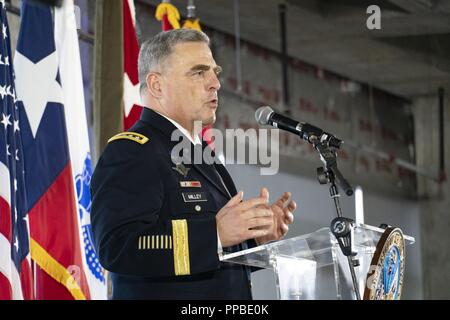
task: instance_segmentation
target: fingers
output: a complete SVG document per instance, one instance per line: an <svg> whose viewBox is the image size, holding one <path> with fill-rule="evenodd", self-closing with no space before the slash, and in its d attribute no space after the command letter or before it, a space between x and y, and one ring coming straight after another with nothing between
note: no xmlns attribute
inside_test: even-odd
<svg viewBox="0 0 450 320"><path fill-rule="evenodd" d="M250 229L246 232L245 237L247 239L245 240L258 238L266 236L270 233L270 230L268 229Z"/></svg>
<svg viewBox="0 0 450 320"><path fill-rule="evenodd" d="M282 196L275 202L275 204L281 207L284 207L286 201L287 202L291 196L291 193L289 192L284 192Z"/></svg>
<svg viewBox="0 0 450 320"><path fill-rule="evenodd" d="M248 220L247 224L248 228L260 228L268 226L271 226L273 223L273 219L270 217L262 217L260 218L256 218Z"/></svg>
<svg viewBox="0 0 450 320"><path fill-rule="evenodd" d="M293 212L296 208L297 206L295 202L296 201L292 201L288 204L287 209L288 207L289 211Z"/></svg>
<svg viewBox="0 0 450 320"><path fill-rule="evenodd" d="M242 218L246 220L248 220L257 218L270 217L268 218L272 219L273 215L272 211L268 208L262 207L256 207L258 208L253 208L248 210L242 214Z"/></svg>
<svg viewBox="0 0 450 320"><path fill-rule="evenodd" d="M269 192L267 188L263 187L262 189L261 187L260 193L260 197L265 198L266 198L268 203L269 199Z"/></svg>
<svg viewBox="0 0 450 320"><path fill-rule="evenodd" d="M284 211L284 218L286 223L288 224L292 224L294 220L294 217L293 212L296 208L296 203L293 201L291 201L288 205L283 211Z"/></svg>
<svg viewBox="0 0 450 320"><path fill-rule="evenodd" d="M286 235L289 229L289 227L285 224L281 224L280 229L281 233L283 236Z"/></svg>
<svg viewBox="0 0 450 320"><path fill-rule="evenodd" d="M285 221L284 222L289 225L290 223L291 225L294 221L294 215L290 212L288 212L285 217Z"/></svg>
<svg viewBox="0 0 450 320"><path fill-rule="evenodd" d="M265 205L269 202L268 201L267 199L263 197L258 197L260 198L254 198L244 201L239 204L238 203L237 209L244 211L246 211L256 206L261 205Z"/></svg>
<svg viewBox="0 0 450 320"><path fill-rule="evenodd" d="M240 203L243 197L243 191L239 191L235 196L230 199L224 207L229 207L237 205Z"/></svg>

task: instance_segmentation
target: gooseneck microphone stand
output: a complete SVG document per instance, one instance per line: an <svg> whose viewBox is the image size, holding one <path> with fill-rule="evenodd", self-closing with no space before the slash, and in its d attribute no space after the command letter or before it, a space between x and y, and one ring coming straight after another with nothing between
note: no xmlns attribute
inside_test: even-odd
<svg viewBox="0 0 450 320"><path fill-rule="evenodd" d="M335 182L337 181L348 197L353 194L353 190L351 186L343 176L337 166L337 155L334 147L330 146L328 141L320 141L316 136L312 135L308 139L313 145L318 152L324 167L317 168L317 176L320 184L325 184L329 183L329 187L330 195L334 203L337 215L332 221L329 228L336 238L343 254L347 257L353 284L355 294L357 300L361 300L361 296L355 271L355 267L359 266L359 261L356 257L357 253L354 248L354 234L355 222L351 219L343 217L342 210L340 204L340 196L338 188Z"/></svg>

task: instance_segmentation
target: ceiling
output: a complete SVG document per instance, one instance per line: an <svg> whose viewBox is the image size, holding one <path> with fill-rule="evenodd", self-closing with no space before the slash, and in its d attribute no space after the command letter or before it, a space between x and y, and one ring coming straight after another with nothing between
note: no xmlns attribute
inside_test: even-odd
<svg viewBox="0 0 450 320"><path fill-rule="evenodd" d="M202 24L231 34L235 34L235 9L237 4L239 11L241 38L272 50L280 51L280 29L278 5L285 2L287 9L287 43L289 55L339 74L374 86L403 97L412 98L423 95L435 94L440 86L450 88L450 0L342 0L336 1L314 0L195 0L196 12ZM366 12L366 8L374 3L381 8L381 30L367 30L366 21L369 16ZM172 0L182 15L186 16L187 0ZM155 5L159 4L161 0L137 0Z"/></svg>

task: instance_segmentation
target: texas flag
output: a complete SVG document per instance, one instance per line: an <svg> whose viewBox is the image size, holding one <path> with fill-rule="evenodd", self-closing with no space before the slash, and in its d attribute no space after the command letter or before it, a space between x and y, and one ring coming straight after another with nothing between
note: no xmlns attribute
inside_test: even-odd
<svg viewBox="0 0 450 320"><path fill-rule="evenodd" d="M79 58L69 58L70 50L79 50L66 45L74 39L66 29L57 34L65 37L58 44L58 53L55 46L55 35L51 7L35 1L23 0L21 8L21 18L18 42L14 60L20 131L23 147L24 170L30 231L30 245L31 257L36 265L35 282L37 299L90 299L90 292L84 266L86 252L82 251L77 209L81 207L80 203L86 203L85 199L79 200L74 185L74 179L80 172L79 156L83 161L82 175L89 171L89 154L74 154L76 161L72 162L69 145L68 129L75 130L79 136L79 148L86 150L84 142L86 129L80 124L77 113L82 111L68 110L79 106L78 99L83 100L82 95L74 97L81 93L77 91L65 97L67 90L63 89L66 85L73 91L78 78L77 71L66 66L67 59L79 69ZM60 27L66 17L59 16L66 8L55 16L55 23Z"/></svg>

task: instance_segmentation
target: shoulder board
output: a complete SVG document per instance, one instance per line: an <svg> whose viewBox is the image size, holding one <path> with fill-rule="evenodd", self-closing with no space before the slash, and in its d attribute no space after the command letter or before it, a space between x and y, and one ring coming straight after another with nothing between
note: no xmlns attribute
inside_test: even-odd
<svg viewBox="0 0 450 320"><path fill-rule="evenodd" d="M147 137L141 134L133 132L124 132L117 134L109 139L108 142L109 143L116 140L122 139L126 139L134 141L140 144L144 144L148 142L150 140Z"/></svg>

